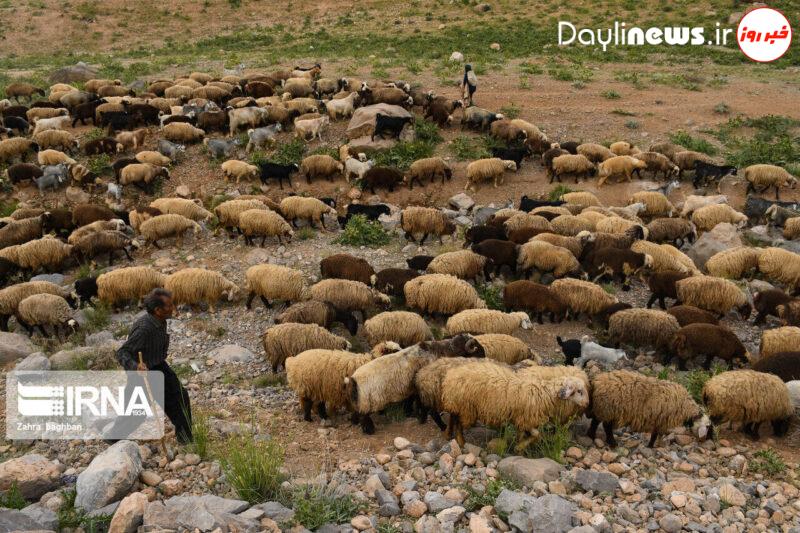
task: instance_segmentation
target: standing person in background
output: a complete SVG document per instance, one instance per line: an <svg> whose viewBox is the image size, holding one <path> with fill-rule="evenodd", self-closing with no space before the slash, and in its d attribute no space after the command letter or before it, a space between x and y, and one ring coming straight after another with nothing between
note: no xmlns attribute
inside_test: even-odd
<svg viewBox="0 0 800 533"><path fill-rule="evenodd" d="M463 107L473 106L473 95L477 88L477 77L474 72L471 65L467 64L465 67L464 74L461 86L463 98Z"/></svg>

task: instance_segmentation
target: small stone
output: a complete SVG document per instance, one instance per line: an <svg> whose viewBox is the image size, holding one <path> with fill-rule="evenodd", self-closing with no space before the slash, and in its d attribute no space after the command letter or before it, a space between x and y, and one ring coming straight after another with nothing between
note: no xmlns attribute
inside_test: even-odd
<svg viewBox="0 0 800 533"><path fill-rule="evenodd" d="M465 514L465 508L460 506L454 506L437 513L436 517L443 523L448 523L446 522L454 523L458 522Z"/></svg>
<svg viewBox="0 0 800 533"><path fill-rule="evenodd" d="M500 44L495 42L490 44L490 49L495 51L499 51L501 49L501 45Z"/></svg>
<svg viewBox="0 0 800 533"><path fill-rule="evenodd" d="M470 517L469 524L469 529L470 533L491 533L492 529L488 522L486 518L477 513L472 513Z"/></svg>
<svg viewBox="0 0 800 533"><path fill-rule="evenodd" d="M372 523L368 517L364 515L359 515L351 518L350 524L356 529L360 531L366 530L372 528Z"/></svg>
<svg viewBox="0 0 800 533"><path fill-rule="evenodd" d="M151 470L143 470L140 475L140 480L145 484L149 486L156 486L162 482L162 478L155 472Z"/></svg>
<svg viewBox="0 0 800 533"><path fill-rule="evenodd" d="M375 497L376 491L380 490L384 490L386 488L380 478L376 475L372 475L367 479L362 488L363 491L370 497Z"/></svg>
<svg viewBox="0 0 800 533"><path fill-rule="evenodd" d="M579 460L583 458L583 452L580 448L576 447L569 447L565 453L565 457Z"/></svg>
<svg viewBox="0 0 800 533"><path fill-rule="evenodd" d="M380 453L375 456L375 458L378 463L378 464L383 465L387 463L391 460L391 456L388 454L382 453Z"/></svg>
<svg viewBox="0 0 800 533"><path fill-rule="evenodd" d="M166 480L159 484L158 488L166 497L173 496L180 494L183 490L183 482L179 479L170 479Z"/></svg>
<svg viewBox="0 0 800 533"><path fill-rule="evenodd" d="M670 513L663 516L658 522L662 529L668 533L676 533L682 530L682 523L679 517L671 513Z"/></svg>
<svg viewBox="0 0 800 533"><path fill-rule="evenodd" d="M608 471L616 475L620 476L627 472L629 469L627 466L621 463L612 463L608 465Z"/></svg>
<svg viewBox="0 0 800 533"><path fill-rule="evenodd" d="M516 456L507 457L500 461L497 467L498 471L502 474L522 485L532 487L536 481L548 482L558 479L564 467L551 459L547 458L532 459Z"/></svg>
<svg viewBox="0 0 800 533"><path fill-rule="evenodd" d="M458 489L453 488L447 491L444 495L445 498L449 500L454 502L461 503L464 499L465 495Z"/></svg>
<svg viewBox="0 0 800 533"><path fill-rule="evenodd" d="M717 448L716 452L719 456L724 457L731 457L737 454L738 453L734 448L726 447L719 447L721 448Z"/></svg>
<svg viewBox="0 0 800 533"><path fill-rule="evenodd" d="M455 506L455 502L447 499L440 493L433 491L428 491L424 497L424 502L427 506L430 512L436 514L445 509Z"/></svg>
<svg viewBox="0 0 800 533"><path fill-rule="evenodd" d="M475 465L477 461L477 457L473 454L472 453L468 453L464 458L464 464L468 465L469 466L473 466Z"/></svg>
<svg viewBox="0 0 800 533"><path fill-rule="evenodd" d="M404 450L410 446L411 445L410 441L402 437L396 437L393 442L394 446L397 450Z"/></svg>
<svg viewBox="0 0 800 533"><path fill-rule="evenodd" d="M585 490L590 490L596 492L609 492L613 493L619 486L619 481L617 477L612 474L605 472L599 472L591 470L578 470L574 480Z"/></svg>
<svg viewBox="0 0 800 533"><path fill-rule="evenodd" d="M414 518L418 518L425 514L428 510L427 506L423 501L419 500L415 500L403 506L403 513L409 516Z"/></svg>
<svg viewBox="0 0 800 533"><path fill-rule="evenodd" d="M695 491L695 482L691 479L687 477L678 477L664 484L661 488L661 492L662 496L668 497L672 492L676 491L688 493Z"/></svg>
<svg viewBox="0 0 800 533"><path fill-rule="evenodd" d="M678 465L678 470L685 473L692 473L694 470L694 466L691 464L687 462L683 462Z"/></svg>
<svg viewBox="0 0 800 533"><path fill-rule="evenodd" d="M670 501L674 507L678 508L682 508L687 504L687 499L685 495L679 493L675 493L670 497Z"/></svg>
<svg viewBox="0 0 800 533"><path fill-rule="evenodd" d="M176 195L183 198L189 198L191 195L191 191L188 186L184 185L179 185L181 186L176 187L175 192Z"/></svg>
<svg viewBox="0 0 800 533"><path fill-rule="evenodd" d="M449 59L449 61L454 62L462 62L464 61L464 57L462 53L457 51L453 51Z"/></svg>
<svg viewBox="0 0 800 533"><path fill-rule="evenodd" d="M109 533L134 533L141 524L148 501L147 496L140 492L135 492L122 499L114 514L109 526Z"/></svg>
<svg viewBox="0 0 800 533"><path fill-rule="evenodd" d="M719 496L720 500L730 505L741 507L745 505L746 501L745 495L729 482L719 487Z"/></svg>
<svg viewBox="0 0 800 533"><path fill-rule="evenodd" d="M187 465L196 465L200 463L202 458L198 455L189 453L184 456L184 460Z"/></svg>
<svg viewBox="0 0 800 533"><path fill-rule="evenodd" d="M487 12L491 10L491 5L487 3L482 3L475 5L474 10L479 13Z"/></svg>

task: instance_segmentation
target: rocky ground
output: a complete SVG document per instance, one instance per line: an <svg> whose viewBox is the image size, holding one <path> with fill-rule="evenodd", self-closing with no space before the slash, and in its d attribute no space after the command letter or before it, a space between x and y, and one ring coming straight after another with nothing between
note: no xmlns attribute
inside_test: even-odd
<svg viewBox="0 0 800 533"><path fill-rule="evenodd" d="M182 309L170 326L170 359L190 392L195 416L210 433L210 451L178 447L170 437L168 458L156 443L121 442L115 445L78 441L8 442L0 445L0 490L8 490L13 482L31 504L21 510L0 510L0 530L57 529L73 489L77 493L75 504L100 515L113 515L111 531L130 531L141 522L147 531L167 529L245 531L289 529L362 530L434 532L443 531L608 531L800 531L797 436L776 440L767 434L756 444L723 427L720 440L701 443L682 431L663 437L655 449L646 449L647 435L622 433L616 450L585 437L587 422L574 422L558 463L550 459L533 459L505 454L503 435L484 427L469 430L464 448L445 440L432 423L422 425L393 411L376 418L377 434L367 437L341 415L328 422L303 422L295 395L263 360L259 336L283 307L267 310L259 304L246 311L241 300L214 311ZM460 248L458 240L419 246L405 243L398 234L383 249L357 248L332 243L335 232L316 232L286 247L251 248L222 236L205 236L178 249L148 250L137 263L150 264L167 273L188 265L217 269L242 286L247 266L267 261L302 269L312 282L317 279L319 259L342 250L368 259L376 270L403 265L406 258L418 253L435 254ZM348 494L355 506L329 517L335 524L310 523L308 512L294 517L291 502L241 502L224 469L224 446L239 436L256 441L275 440L285 451L286 488L309 485L334 498ZM17 369L113 368L113 351L125 337L134 311L113 314L101 330L62 345L35 337L35 344L17 333L1 334L4 362L24 357ZM537 325L519 334L550 364L563 361L554 336L575 337L592 332L581 322ZM617 365L682 381L689 375L665 369L649 354L632 354ZM722 227L701 239L688 253L699 257L730 245L740 237ZM487 216L493 209L474 206L462 195L449 202L464 223ZM757 351L760 329L731 317L726 321L753 352ZM609 287L622 300L642 307L650 294L639 281L628 293ZM366 343L358 336L351 338L355 350L366 349ZM389 217L382 224L395 233L397 217ZM94 332L91 313L84 311L81 320Z"/></svg>

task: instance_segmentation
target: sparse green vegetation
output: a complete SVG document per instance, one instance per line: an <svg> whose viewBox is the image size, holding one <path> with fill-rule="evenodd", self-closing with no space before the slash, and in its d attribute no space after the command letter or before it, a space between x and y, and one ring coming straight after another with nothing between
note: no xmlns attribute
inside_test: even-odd
<svg viewBox="0 0 800 533"><path fill-rule="evenodd" d="M719 153L719 149L715 145L708 141L699 137L695 137L685 131L682 130L675 133L669 134L669 138L672 142L683 146L690 150L705 153L713 156Z"/></svg>
<svg viewBox="0 0 800 533"><path fill-rule="evenodd" d="M562 195L563 195L574 191L571 188L563 184L559 184L552 189L547 197L551 201L556 201L560 199Z"/></svg>
<svg viewBox="0 0 800 533"><path fill-rule="evenodd" d="M728 114L732 111L729 105L723 102L719 102L721 103L716 104L713 109L714 113L719 114Z"/></svg>
<svg viewBox="0 0 800 533"><path fill-rule="evenodd" d="M16 200L10 200L6 201L4 200L0 200L0 218L9 216L17 209L18 203Z"/></svg>
<svg viewBox="0 0 800 533"><path fill-rule="evenodd" d="M101 515L89 516L83 509L75 507L76 490L67 490L62 493L64 497L64 503L57 513L58 523L58 530L82 528L87 533L99 533L107 531L113 515Z"/></svg>
<svg viewBox="0 0 800 533"><path fill-rule="evenodd" d="M723 143L725 159L729 164L741 167L759 163L777 164L789 166L800 165L800 138L797 131L800 127L800 121L789 117L774 115L768 115L755 118L737 117L731 118L713 134Z"/></svg>
<svg viewBox="0 0 800 533"><path fill-rule="evenodd" d="M617 115L624 116L636 116L636 114L637 113L626 110L618 108L614 108L610 113Z"/></svg>
<svg viewBox="0 0 800 533"><path fill-rule="evenodd" d="M606 90L601 93L601 97L602 96L607 99L611 100L620 99L621 95L616 91L612 90Z"/></svg>
<svg viewBox="0 0 800 533"><path fill-rule="evenodd" d="M641 124L639 121L633 120L629 120L625 122L625 127L629 129L635 130L640 128Z"/></svg>
<svg viewBox="0 0 800 533"><path fill-rule="evenodd" d="M702 391L705 384L710 378L724 371L724 367L714 367L712 371L708 371L700 369L693 370L686 373L682 376L678 377L677 381L686 387L693 399L700 404L702 404Z"/></svg>
<svg viewBox="0 0 800 533"><path fill-rule="evenodd" d="M18 485L14 481L11 485L9 489L3 492L0 492L0 508L21 509L27 506L28 504L24 497L19 489Z"/></svg>
<svg viewBox="0 0 800 533"><path fill-rule="evenodd" d="M504 489L515 490L519 488L517 484L510 480L505 478L496 478L488 480L483 491L479 492L470 484L464 485L463 488L467 493L467 497L464 502L465 509L469 512L476 512L485 506L494 505L497 497Z"/></svg>
<svg viewBox="0 0 800 533"><path fill-rule="evenodd" d="M296 488L291 495L290 507L294 510L294 521L310 530L315 530L325 524L331 523L336 524L347 523L363 509L363 505L348 495L337 494L333 489L308 486Z"/></svg>
<svg viewBox="0 0 800 533"><path fill-rule="evenodd" d="M211 456L212 450L212 439L209 416L203 410L195 409L192 415L192 432L193 442L186 447L192 452L196 454L204 460L208 460Z"/></svg>
<svg viewBox="0 0 800 533"><path fill-rule="evenodd" d="M485 301L488 308L498 310L504 310L505 308L503 301L503 295L502 288L498 286L486 283L477 286L478 295Z"/></svg>
<svg viewBox="0 0 800 533"><path fill-rule="evenodd" d="M477 139L465 135L461 135L452 140L449 146L451 151L457 159L463 161L472 160L489 157L490 153L486 146Z"/></svg>
<svg viewBox="0 0 800 533"><path fill-rule="evenodd" d="M316 236L316 232L312 227L306 226L299 229L295 232L295 237L299 240L307 240L312 239Z"/></svg>
<svg viewBox="0 0 800 533"><path fill-rule="evenodd" d="M749 462L749 469L754 472L762 473L771 476L776 476L782 474L787 468L785 463L780 455L773 448L769 448L756 451L753 455L753 457Z"/></svg>
<svg viewBox="0 0 800 533"><path fill-rule="evenodd" d="M363 215L356 215L350 218L341 235L334 240L334 243L355 246L366 246L375 247L387 244L391 239L390 235L383 228L379 222L369 220Z"/></svg>
<svg viewBox="0 0 800 533"><path fill-rule="evenodd" d="M515 104L513 103L507 106L501 107L500 111L506 118L510 119L514 119L518 117L520 113L520 108Z"/></svg>
<svg viewBox="0 0 800 533"><path fill-rule="evenodd" d="M86 168L91 172L97 175L104 175L112 173L111 164L111 157L107 154L99 154L88 158Z"/></svg>
<svg viewBox="0 0 800 533"><path fill-rule="evenodd" d="M511 453L533 458L546 457L558 462L564 462L563 452L572 444L571 419L564 422L550 422L539 428L539 438L523 449L519 449L523 438L512 424L508 424L499 429L498 435L493 442L493 451L502 457Z"/></svg>
<svg viewBox="0 0 800 533"><path fill-rule="evenodd" d="M260 502L275 500L281 496L281 483L286 479L281 470L283 465L284 455L283 448L274 440L255 439L252 435L236 435L227 440L220 448L220 461L227 480L240 498L254 504Z"/></svg>
<svg viewBox="0 0 800 533"><path fill-rule="evenodd" d="M284 165L299 164L304 156L306 149L305 143L301 140L296 138L286 143L279 144L273 153L268 158L268 160L274 163Z"/></svg>
<svg viewBox="0 0 800 533"><path fill-rule="evenodd" d="M258 377L254 379L253 384L254 388L281 387L286 386L287 383L285 374L268 373Z"/></svg>

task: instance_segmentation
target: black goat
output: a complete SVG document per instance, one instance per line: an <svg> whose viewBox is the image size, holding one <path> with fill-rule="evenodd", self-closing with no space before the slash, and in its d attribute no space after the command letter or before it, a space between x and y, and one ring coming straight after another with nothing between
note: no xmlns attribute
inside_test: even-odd
<svg viewBox="0 0 800 533"><path fill-rule="evenodd" d="M283 187L282 183L285 178L290 188L292 186L291 179L291 175L299 170L299 166L296 164L284 165L268 162L259 162L258 166L260 170L260 179L264 185L270 179L278 179L281 191Z"/></svg>
<svg viewBox="0 0 800 533"><path fill-rule="evenodd" d="M377 220L382 214L389 215L391 212L390 208L384 204L369 205L361 204L348 204L345 217L340 217L340 225L345 226L350 218L356 215L362 215L371 220Z"/></svg>
<svg viewBox="0 0 800 533"><path fill-rule="evenodd" d="M703 162L698 160L695 164L695 174L693 180L693 185L696 189L702 185L706 185L709 177L718 180L727 175L737 175L737 169L735 166L725 165L717 165L710 163Z"/></svg>
<svg viewBox="0 0 800 533"><path fill-rule="evenodd" d="M530 147L526 145L522 147L515 147L499 148L497 147L492 149L492 156L505 160L514 160L517 166L517 169L521 168L522 162L524 158L532 155Z"/></svg>
<svg viewBox="0 0 800 533"><path fill-rule="evenodd" d="M523 195L520 200L520 205L519 209L525 212L529 212L538 207L554 207L563 205L565 202L561 200L552 201L546 200L538 200L529 198L527 195Z"/></svg>
<svg viewBox="0 0 800 533"><path fill-rule="evenodd" d="M13 130L17 132L17 135L23 136L27 134L30 128L29 123L24 119L20 117L16 116L9 116L4 119L3 122L5 126L8 130Z"/></svg>
<svg viewBox="0 0 800 533"><path fill-rule="evenodd" d="M559 336L557 336L557 341L563 352L565 357L565 364L569 365L573 364L574 360L581 357L581 343L579 339L572 339L564 340Z"/></svg>
<svg viewBox="0 0 800 533"><path fill-rule="evenodd" d="M405 125L411 122L412 118L410 117L394 117L377 113L375 119L375 126L370 140L374 140L375 135L381 135L387 133L394 137L399 137L400 134Z"/></svg>

